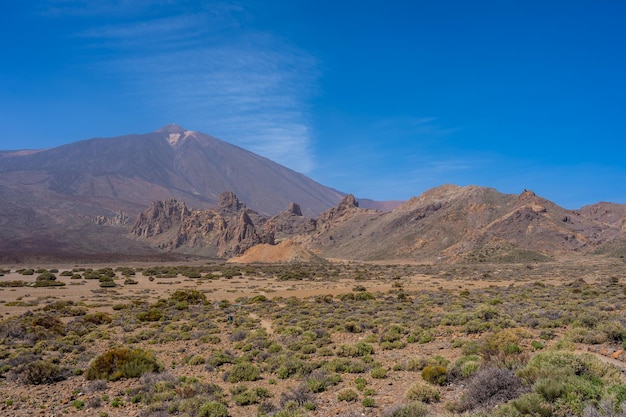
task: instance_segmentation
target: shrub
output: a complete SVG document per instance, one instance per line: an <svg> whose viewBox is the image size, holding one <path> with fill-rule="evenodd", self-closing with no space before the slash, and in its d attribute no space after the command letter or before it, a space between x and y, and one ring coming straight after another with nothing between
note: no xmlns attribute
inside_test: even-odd
<svg viewBox="0 0 626 417"><path fill-rule="evenodd" d="M206 296L201 292L197 290L187 289L182 289L180 290L176 290L170 297L170 299L180 302L186 302L189 304L200 304L206 302Z"/></svg>
<svg viewBox="0 0 626 417"><path fill-rule="evenodd" d="M344 357L358 357L363 356L374 353L374 350L372 346L366 343L362 342L358 342L357 344L353 345L346 344L338 347L336 352L337 356Z"/></svg>
<svg viewBox="0 0 626 417"><path fill-rule="evenodd" d="M204 404L199 408L198 413L198 417L228 417L228 410L226 406L218 402L211 401Z"/></svg>
<svg viewBox="0 0 626 417"><path fill-rule="evenodd" d="M313 393L319 393L325 391L329 383L329 381L326 372L322 370L317 370L312 372L310 376L307 378L306 383L307 388Z"/></svg>
<svg viewBox="0 0 626 417"><path fill-rule="evenodd" d="M463 379L467 378L471 376L477 372L481 359L481 357L477 355L468 355L458 359L451 368L448 372L448 376L450 380Z"/></svg>
<svg viewBox="0 0 626 417"><path fill-rule="evenodd" d="M218 351L209 357L208 362L210 365L219 367L225 364L232 363L234 358L233 358L232 354L228 353L229 352Z"/></svg>
<svg viewBox="0 0 626 417"><path fill-rule="evenodd" d="M199 365L204 364L206 363L206 359L201 355L197 354L197 355L192 356L187 359L186 363L191 366Z"/></svg>
<svg viewBox="0 0 626 417"><path fill-rule="evenodd" d="M84 315L82 319L84 323L92 323L97 325L106 324L104 323L109 323L113 320L109 314L102 312L96 312L96 313Z"/></svg>
<svg viewBox="0 0 626 417"><path fill-rule="evenodd" d="M411 401L419 401L425 403L438 402L440 398L440 391L438 387L431 385L421 381L417 381L409 387L406 393L406 398Z"/></svg>
<svg viewBox="0 0 626 417"><path fill-rule="evenodd" d="M159 321L164 318L164 316L160 309L155 307L151 307L147 312L141 312L137 314L137 319L143 322L154 322Z"/></svg>
<svg viewBox="0 0 626 417"><path fill-rule="evenodd" d="M57 278L54 273L48 272L50 271L46 271L42 273L35 279L38 281L53 281L57 279Z"/></svg>
<svg viewBox="0 0 626 417"><path fill-rule="evenodd" d="M160 372L163 368L162 364L158 363L153 353L140 349L131 349L124 347L112 349L97 357L92 361L89 367L85 372L85 376L87 380L100 379L117 380L123 378L133 378L138 377L145 373L154 372Z"/></svg>
<svg viewBox="0 0 626 417"><path fill-rule="evenodd" d="M376 405L375 399L371 397L367 397L363 399L361 404L362 404L363 407L370 408L375 407Z"/></svg>
<svg viewBox="0 0 626 417"><path fill-rule="evenodd" d="M421 371L428 363L426 359L421 357L416 357L414 358L410 358L407 362L405 367L407 371L416 372Z"/></svg>
<svg viewBox="0 0 626 417"><path fill-rule="evenodd" d="M240 363L234 365L231 369L228 375L228 382L235 383L247 381L255 381L260 379L260 369L253 364L249 363Z"/></svg>
<svg viewBox="0 0 626 417"><path fill-rule="evenodd" d="M461 398L460 407L460 411L472 410L478 408L485 409L492 408L497 405L518 397L521 394L526 391L520 378L516 377L512 370L494 367L487 367L479 371L468 381L466 390Z"/></svg>
<svg viewBox="0 0 626 417"><path fill-rule="evenodd" d="M387 377L387 370L381 367L375 367L377 368L372 369L370 373L371 377L375 379L382 379Z"/></svg>
<svg viewBox="0 0 626 417"><path fill-rule="evenodd" d="M38 385L51 384L65 379L65 372L57 365L48 361L41 360L33 362L26 365L19 373L21 381L27 384Z"/></svg>
<svg viewBox="0 0 626 417"><path fill-rule="evenodd" d="M358 394L357 392L353 390L348 388L349 389L344 389L338 392L337 397L338 400L341 401L352 402L357 400L358 398Z"/></svg>
<svg viewBox="0 0 626 417"><path fill-rule="evenodd" d="M250 389L245 386L240 386L231 388L231 392L233 395L232 399L235 404L241 406L245 406L253 404L257 404L259 401L259 397L255 391Z"/></svg>
<svg viewBox="0 0 626 417"><path fill-rule="evenodd" d="M447 372L445 366L435 365L429 365L423 368L421 375L423 379L428 382L432 384L439 385L445 385L447 381Z"/></svg>
<svg viewBox="0 0 626 417"><path fill-rule="evenodd" d="M280 399L279 403L282 408L291 403L295 404L299 407L301 407L308 403L312 403L314 398L305 385L300 385L296 387L291 387L286 391L281 393Z"/></svg>
<svg viewBox="0 0 626 417"><path fill-rule="evenodd" d="M411 403L403 405L399 405L392 407L388 409L383 413L383 417L424 417L428 415L428 409L426 405L418 401L416 401Z"/></svg>

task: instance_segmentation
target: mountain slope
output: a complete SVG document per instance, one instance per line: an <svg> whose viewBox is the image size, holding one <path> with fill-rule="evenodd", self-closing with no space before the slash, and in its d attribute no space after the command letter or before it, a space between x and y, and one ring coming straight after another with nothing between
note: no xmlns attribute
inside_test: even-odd
<svg viewBox="0 0 626 417"><path fill-rule="evenodd" d="M294 200L299 201L304 214L313 216L335 205L344 194L319 184L303 175L243 149L198 132L189 131L175 125L169 125L153 133L84 140L50 149L0 152L0 254L71 254L118 253L119 248L130 248L138 253L148 249L129 237L127 232L134 218L154 201L176 199L198 209L216 207L222 192L233 191L250 207L265 215L276 214ZM102 224L120 226L103 230ZM106 240L100 238L104 232Z"/></svg>
<svg viewBox="0 0 626 417"><path fill-rule="evenodd" d="M0 192L9 193L20 187L36 195L44 190L59 199L69 198L91 202L94 207L115 212L120 209L135 215L154 201L175 198L199 208L207 208L217 204L220 193L232 190L247 204L264 214L276 214L292 201L297 200L307 215L314 215L336 204L344 194L317 183L303 175L243 149L198 132L188 131L176 125L169 125L155 132L141 135L130 135L113 138L85 140L51 149L28 153L0 153Z"/></svg>
<svg viewBox="0 0 626 417"><path fill-rule="evenodd" d="M600 210L570 211L526 190L519 195L504 194L487 187L445 185L432 189L386 213L361 207L352 195L345 196L338 204L313 219L303 216L298 205L293 203L284 211L268 219L242 206L233 193L225 193L217 210L192 211L174 201L154 203L151 209L141 214L133 229L134 234L152 245L166 250L217 256L237 255L257 244L291 240L296 245L327 258L367 260L441 260L471 262L533 262L547 260L554 256L599 251L603 248L612 254L622 246L626 213L621 205L606 206ZM262 253L271 253L272 248L265 246L263 250L251 251L257 258Z"/></svg>
<svg viewBox="0 0 626 417"><path fill-rule="evenodd" d="M587 253L621 237L621 222L615 220L610 224L561 207L528 191L517 195L503 194L491 188L470 186L464 187L445 185L427 191L420 196L413 198L389 213L378 213L356 208L351 208L351 214L344 213L339 221L327 222L325 228L317 228L313 235L305 238L312 248L327 256L354 259L470 259L480 254L483 248L505 259L520 258L539 259L544 255L556 255L568 253ZM621 205L615 205L613 217L624 219L624 215L617 209ZM319 216L327 216L334 208Z"/></svg>

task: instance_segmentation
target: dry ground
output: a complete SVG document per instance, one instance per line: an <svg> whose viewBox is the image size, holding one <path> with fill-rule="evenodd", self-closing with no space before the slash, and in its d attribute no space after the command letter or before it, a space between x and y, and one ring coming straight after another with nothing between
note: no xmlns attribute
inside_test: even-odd
<svg viewBox="0 0 626 417"><path fill-rule="evenodd" d="M458 293L484 301L485 293L502 298L509 294L522 294L528 288L544 286L570 291L568 285L583 280L587 288L604 288L607 282L618 282L621 290L626 279L626 264L620 259L597 257L569 258L553 262L528 265L501 264L427 265L406 262L390 264L335 262L336 268L349 272L300 280L281 280L270 274L244 274L230 278L196 279L178 275L172 278L151 278L138 271L134 277L136 284L124 286L120 273L116 278L117 288L100 288L98 280L60 277L62 271L84 268L115 267L119 265L6 265L0 268L11 271L0 278L0 282L21 280L34 283L37 274L25 276L14 271L25 268L58 268L58 280L67 283L62 287L33 288L29 286L0 288L0 314L6 319L37 311L53 303L69 301L86 308L88 313L103 312L114 318L120 315L118 305L135 301L151 305L169 298L175 291L183 289L198 290L205 294L219 341L207 342L185 337L157 341L149 337L128 339L143 331L158 334L167 326L174 328L192 320L188 315L175 320L142 323L128 327L121 323L87 336L85 352L63 355L59 362L71 370L86 368L89 359L113 346L130 344L153 351L164 365L164 372L177 377L192 377L224 387L225 398L230 398L229 389L237 384L223 382L224 369L184 364L183 358L198 355L206 357L217 351L236 350L232 335L240 322L248 332L263 328L269 339L288 343L285 328L299 323L286 322L283 318L290 314L290 298L312 303L315 297L330 296L334 301L343 294L354 294L356 286L362 286L378 300L395 298L401 290L415 309L420 309L419 297L441 317L449 313L447 297L442 303L429 305L425 298L444 293L458 309ZM439 355L453 362L464 354L454 344L455 340L479 341L496 330L464 331L461 326L438 326L432 330L432 340L422 343L408 343L402 348L384 350L372 339L370 331L349 332L333 330L329 332L332 348L369 340L375 351L372 358L388 371L385 378L374 378L369 374L342 374L342 382L315 396L316 409L308 412L312 416L383 415L386 408L406 401L405 394L412 383L421 378L419 373L408 371L399 366L412 358L429 358ZM137 378L106 383L103 389L76 372L64 380L50 385L25 385L7 375L0 379L0 414L6 416L58 416L62 415L107 416L145 416L146 404L132 401L129 393L141 383ZM302 378L280 379L270 372L263 372L260 381L244 383L249 387L266 387L274 395L270 400L277 406L281 393L302 383ZM365 379L367 389L373 389L376 407L361 407L364 396L360 391L358 402L348 403L337 399L338 392L344 389L355 389L355 379L360 376ZM429 406L432 415L453 414L449 406L460 399L464 384L451 384L441 388L442 401ZM619 346L608 343L593 344L574 341L572 348L581 351L602 351L604 359L624 368L623 355L619 356ZM232 417L257 416L257 406L236 406L229 400L229 412ZM563 339L571 329L571 323L552 329L555 339L543 341L547 348ZM520 343L525 354L532 355L531 341L538 341L539 328L529 330L529 334ZM267 308L248 304L250 299L261 295L272 301ZM612 301L611 314L623 314L626 305ZM232 307L220 310L219 303L228 300ZM358 311L359 303L348 306L356 316ZM5 346L2 352L5 357L15 352ZM153 265L123 264L136 269ZM310 355L311 362L328 359ZM63 316L63 323L69 323L75 317ZM468 312L481 303L468 303ZM580 315L588 307L580 305ZM339 318L346 314L344 305L342 309ZM244 351L235 351L235 355L245 355ZM234 315L234 324L227 319Z"/></svg>

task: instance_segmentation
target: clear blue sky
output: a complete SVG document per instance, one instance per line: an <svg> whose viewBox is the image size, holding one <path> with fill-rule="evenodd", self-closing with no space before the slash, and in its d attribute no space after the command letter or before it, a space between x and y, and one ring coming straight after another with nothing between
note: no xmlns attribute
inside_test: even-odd
<svg viewBox="0 0 626 417"><path fill-rule="evenodd" d="M626 1L545 0L329 1L47 0L4 0L0 20L0 122L2 126L0 149L47 148L83 139L153 131L169 123L201 131L260 154L303 173L324 184L361 197L404 200L443 183L489 186L510 194L529 189L569 209L599 201L626 202Z"/></svg>

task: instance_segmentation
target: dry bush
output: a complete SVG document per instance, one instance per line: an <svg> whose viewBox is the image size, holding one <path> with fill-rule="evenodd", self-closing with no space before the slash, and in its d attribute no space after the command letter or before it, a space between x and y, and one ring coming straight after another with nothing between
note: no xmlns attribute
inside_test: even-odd
<svg viewBox="0 0 626 417"><path fill-rule="evenodd" d="M406 393L406 398L411 401L419 401L425 403L438 402L440 399L440 389L437 387L429 384L422 381L417 381L409 387Z"/></svg>
<svg viewBox="0 0 626 417"><path fill-rule="evenodd" d="M307 385L302 384L295 387L291 387L286 391L281 393L279 403L281 407L285 407L289 403L295 403L300 407L308 403L313 403L315 396L309 391Z"/></svg>
<svg viewBox="0 0 626 417"><path fill-rule="evenodd" d="M60 366L49 361L39 360L28 364L18 371L20 381L26 384L36 385L51 384L63 380L67 377L67 372L60 367Z"/></svg>
<svg viewBox="0 0 626 417"><path fill-rule="evenodd" d="M463 411L479 409L490 409L497 405L518 397L528 389L524 387L521 379L517 377L513 371L509 369L490 366L480 370L472 377L468 381L466 390L464 393L459 406L459 410Z"/></svg>

